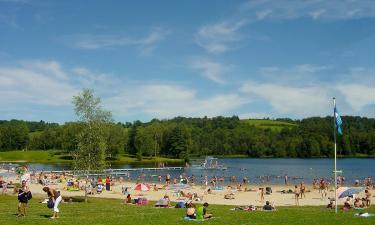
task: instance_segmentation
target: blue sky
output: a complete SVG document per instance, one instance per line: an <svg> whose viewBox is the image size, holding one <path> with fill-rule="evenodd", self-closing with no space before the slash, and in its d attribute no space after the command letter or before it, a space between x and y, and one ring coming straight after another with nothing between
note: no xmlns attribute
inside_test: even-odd
<svg viewBox="0 0 375 225"><path fill-rule="evenodd" d="M238 115L242 118L284 117L299 118L332 114L332 97L336 96L341 114L375 117L375 2L370 0L290 1L278 0L238 1L67 1L0 0L0 119L18 119L62 122L75 120L71 96L77 95L83 88L92 88L102 100L104 107L112 112L115 120L123 122L138 120L147 121L153 118L163 119L177 116L202 117Z"/></svg>

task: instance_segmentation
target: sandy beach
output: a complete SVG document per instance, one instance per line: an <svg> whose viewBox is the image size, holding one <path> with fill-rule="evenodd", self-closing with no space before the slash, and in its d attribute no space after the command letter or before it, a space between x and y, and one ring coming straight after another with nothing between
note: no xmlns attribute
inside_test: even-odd
<svg viewBox="0 0 375 225"><path fill-rule="evenodd" d="M258 185L247 184L245 187L254 191L240 191L223 186L223 190L212 190L212 193L207 193L207 189L199 185L194 185L189 188L179 189L171 189L169 186L164 189L154 190L152 184L149 184L151 187L149 191L139 191L133 190L136 184L135 182L124 181L124 182L115 181L111 187L111 191L104 190L101 194L90 195L90 197L101 198L105 198L124 199L125 197L122 193L122 187L128 187L128 193L130 193L133 199L142 196L152 201L156 201L162 198L166 194L168 194L172 202L183 201L185 198L178 196L177 192L182 191L185 193L196 193L199 197L200 201L196 201L197 203L202 202L207 202L211 204L232 205L253 205L260 206L264 205L265 201L269 201L276 206L295 206L295 198L294 194L285 194L280 192L284 190L294 190L294 186L290 185L274 185L270 184ZM306 184L306 197L299 200L299 206L313 206L326 205L330 202L328 198L334 198L334 190L331 186L327 192L327 196L322 198L321 193L310 185ZM50 185L52 187L59 190L64 197L72 196L84 196L84 191L66 191L67 186L66 182L60 183L58 182ZM40 184L28 182L28 186L34 195L46 195L42 190L43 186ZM271 187L272 191L270 195L264 195L264 200L260 201L261 193L259 188ZM19 183L19 178L15 173L14 175L3 179L8 182ZM233 192L234 199L225 199L224 196ZM364 197L364 191L357 196ZM157 187L162 188L163 185L157 183ZM370 190L370 191L374 197L374 190ZM9 195L13 190L8 190ZM1 173L7 171L0 171Z"/></svg>

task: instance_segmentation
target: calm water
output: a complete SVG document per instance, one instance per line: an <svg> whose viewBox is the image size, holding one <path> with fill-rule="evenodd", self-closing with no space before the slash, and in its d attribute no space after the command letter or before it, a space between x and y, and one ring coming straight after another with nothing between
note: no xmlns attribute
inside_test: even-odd
<svg viewBox="0 0 375 225"><path fill-rule="evenodd" d="M240 158L225 158L221 159L217 159L219 164L224 164L228 170L203 170L191 168L187 168L183 170L171 171L173 170L166 170L154 172L145 172L143 176L145 180L156 180L158 175L165 175L168 173L177 178L181 174L194 175L199 182L201 175L211 177L215 175L227 178L234 175L239 181L245 176L249 178L251 183L260 183L260 176L270 176L270 183L284 183L284 175L288 175L290 183L298 183L302 180L309 183L315 178L331 178L333 175L333 159L262 159ZM338 169L343 171L342 175L346 177L347 183L354 183L354 180L359 179L361 180L366 177L375 177L375 159L340 159L337 161ZM62 170L70 169L70 164L28 164L30 170ZM148 167L155 167L155 165L125 165L113 164L111 168L125 168ZM130 174L133 179L142 172L132 172ZM293 179L294 176L302 179Z"/></svg>

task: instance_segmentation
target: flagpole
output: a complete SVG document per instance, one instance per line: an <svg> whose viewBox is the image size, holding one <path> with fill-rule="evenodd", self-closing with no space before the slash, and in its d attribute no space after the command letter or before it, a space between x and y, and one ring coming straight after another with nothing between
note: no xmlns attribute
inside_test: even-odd
<svg viewBox="0 0 375 225"><path fill-rule="evenodd" d="M335 111L336 110L334 110L333 117L334 129L334 174L335 192L335 213L337 213L338 211L337 190L337 152L336 135L336 124L335 117L336 119ZM334 109L335 109L336 106L336 100L334 96L333 99L333 103Z"/></svg>

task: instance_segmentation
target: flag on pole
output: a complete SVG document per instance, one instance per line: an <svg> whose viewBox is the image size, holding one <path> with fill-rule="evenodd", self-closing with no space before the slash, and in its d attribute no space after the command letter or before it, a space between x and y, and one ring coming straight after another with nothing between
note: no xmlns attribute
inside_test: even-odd
<svg viewBox="0 0 375 225"><path fill-rule="evenodd" d="M335 121L336 125L337 131L341 136L343 134L341 124L342 126L342 121L337 109L336 105L335 103L334 110Z"/></svg>

